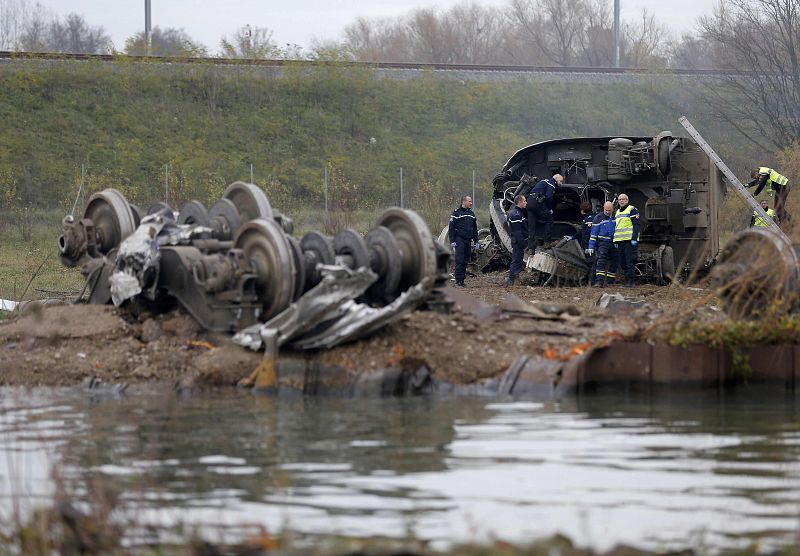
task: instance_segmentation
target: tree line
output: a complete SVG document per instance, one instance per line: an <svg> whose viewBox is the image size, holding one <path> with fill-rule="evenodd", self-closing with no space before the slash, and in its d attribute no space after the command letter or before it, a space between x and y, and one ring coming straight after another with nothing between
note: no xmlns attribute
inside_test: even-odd
<svg viewBox="0 0 800 556"><path fill-rule="evenodd" d="M218 56L232 58L301 58L311 56L295 45L278 46L274 40L272 31L264 27L253 28L246 26L220 38L219 51L213 52L205 45L194 39L183 29L157 26L152 29L148 50L143 31L127 38L121 50L117 50L109 33L100 25L91 25L82 14L72 13L64 15L55 14L37 2L29 0L1 0L0 5L0 50L8 51L98 54L124 53L130 55L142 55L184 57L197 57Z"/></svg>
<svg viewBox="0 0 800 556"><path fill-rule="evenodd" d="M376 19L358 18L344 29L342 38L318 40L307 49L294 45L278 46L269 28L247 26L221 37L216 51L194 39L183 29L156 26L151 32L149 54L157 56L214 56L238 58L344 58L352 61L605 67L613 65L614 57L612 0L509 0L504 7L484 6L471 0L465 0L449 9L421 8L395 18ZM727 48L729 35L747 35L752 28L731 24L731 15L744 11L761 13L757 20L768 22L781 5L797 11L797 0L721 0L712 13L699 20L696 32L677 35L645 9L634 20L622 20L620 32L620 59L622 67L645 68L682 68L691 69L740 67ZM0 5L0 50L10 50L109 54L117 50L110 36L102 26L89 24L80 14L57 15L31 0L4 0ZM132 55L148 54L143 31L127 38L120 52Z"/></svg>

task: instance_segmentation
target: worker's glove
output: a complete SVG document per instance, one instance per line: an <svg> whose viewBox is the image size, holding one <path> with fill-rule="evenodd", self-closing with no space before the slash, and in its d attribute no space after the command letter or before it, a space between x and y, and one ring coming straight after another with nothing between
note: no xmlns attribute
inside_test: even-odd
<svg viewBox="0 0 800 556"><path fill-rule="evenodd" d="M455 242L453 242L450 244L451 248L455 249L457 245L457 243Z"/></svg>
<svg viewBox="0 0 800 556"><path fill-rule="evenodd" d="M564 237L563 235L563 239L568 240L568 241L573 239L573 236L565 235Z"/></svg>
<svg viewBox="0 0 800 556"><path fill-rule="evenodd" d="M551 208L550 212L551 216L553 214L553 210Z"/></svg>
<svg viewBox="0 0 800 556"><path fill-rule="evenodd" d="M631 240L631 246L636 247L638 243L638 241L636 240Z"/></svg>
<svg viewBox="0 0 800 556"><path fill-rule="evenodd" d="M475 242L474 244L474 248L476 251L480 250L480 244L479 242Z"/></svg>
<svg viewBox="0 0 800 556"><path fill-rule="evenodd" d="M590 257L593 256L595 250L590 248L585 250L585 254Z"/></svg>

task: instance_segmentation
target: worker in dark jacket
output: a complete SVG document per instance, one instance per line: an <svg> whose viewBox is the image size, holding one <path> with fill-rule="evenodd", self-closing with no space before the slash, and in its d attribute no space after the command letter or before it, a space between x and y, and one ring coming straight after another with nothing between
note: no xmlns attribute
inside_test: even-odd
<svg viewBox="0 0 800 556"><path fill-rule="evenodd" d="M551 178L542 180L535 184L528 195L527 200L527 215L529 232L527 249L530 254L535 253L537 224L544 227L544 244L552 243L553 208L554 210L554 195L556 188L563 183L563 176L560 174L555 174Z"/></svg>
<svg viewBox="0 0 800 556"><path fill-rule="evenodd" d="M466 267L471 254L471 248L474 243L475 250L479 249L477 225L476 217L472 209L473 199L468 195L461 198L461 206L453 211L450 217L448 234L451 246L455 251L455 268L454 277L456 286L465 287L464 281L466 274Z"/></svg>
<svg viewBox="0 0 800 556"><path fill-rule="evenodd" d="M573 238L578 240L582 250L587 250L592 226L596 214L591 211L591 204L587 201L585 201L580 204L580 209L582 217L582 224L580 229Z"/></svg>
<svg viewBox="0 0 800 556"><path fill-rule="evenodd" d="M512 249L512 258L508 276L505 282L506 286L512 286L522 269L524 250L528 236L527 213L527 200L525 195L519 194L515 199L515 205L510 211L508 215L508 223Z"/></svg>
<svg viewBox="0 0 800 556"><path fill-rule="evenodd" d="M785 210L786 202L790 188L789 181L787 177L768 167L760 167L751 169L751 176L752 180L746 187L757 186L753 197L757 197L766 186L769 195L775 194L774 206L775 212L779 221L790 221L791 217Z"/></svg>
<svg viewBox="0 0 800 556"><path fill-rule="evenodd" d="M629 203L628 196L623 193L618 196L619 207L615 213L614 248L619 251L619 259L625 278L625 287L634 287L634 271L640 227L638 210Z"/></svg>
<svg viewBox="0 0 800 556"><path fill-rule="evenodd" d="M613 239L615 228L615 221L613 217L613 203L609 201L604 204L602 213L596 215L591 228L590 239L585 253L590 257L596 256L596 261L593 279L593 286L602 287L614 281L618 262L618 251L614 248Z"/></svg>

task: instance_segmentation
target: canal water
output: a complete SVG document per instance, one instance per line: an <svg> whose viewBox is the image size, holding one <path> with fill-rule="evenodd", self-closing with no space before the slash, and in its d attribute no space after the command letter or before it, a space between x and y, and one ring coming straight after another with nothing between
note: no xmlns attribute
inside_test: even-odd
<svg viewBox="0 0 800 556"><path fill-rule="evenodd" d="M140 525L181 526L213 540L235 538L262 524L270 532L293 531L300 538L331 534L365 537L419 537L442 549L454 543L502 540L519 544L561 533L583 546L604 550L621 543L652 549L699 547L715 552L760 541L762 549L796 542L800 523L800 428L797 404L781 392L750 392L747 396L678 394L656 397L590 397L545 404L506 399L272 399L226 389L182 398L149 388L130 391L126 397L94 396L79 389L0 390L0 510L7 525L15 514L49 502L58 482L80 497L99 477L121 493L120 512Z"/></svg>

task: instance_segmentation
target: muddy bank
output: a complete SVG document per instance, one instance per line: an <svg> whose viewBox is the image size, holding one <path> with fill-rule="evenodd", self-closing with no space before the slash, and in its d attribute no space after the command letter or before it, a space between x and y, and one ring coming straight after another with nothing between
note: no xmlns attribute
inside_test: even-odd
<svg viewBox="0 0 800 556"><path fill-rule="evenodd" d="M437 381L461 385L501 376L520 355L560 362L616 340L639 337L649 326L678 314L692 314L705 319L720 318L711 293L699 288L642 286L633 289L545 288L519 285L509 290L502 286L503 273L467 279L467 288L455 293L493 305L487 315L486 306L476 307L474 302L456 304L450 315L418 310L366 340L320 352L281 351L281 361L293 362L297 373L333 366L339 367L338 381L353 380L361 373L392 367L414 371L421 368ZM262 356L234 345L227 336L203 331L191 317L178 311L164 315L134 315L111 306L63 305L38 309L0 323L0 385L47 386L80 384L95 375L105 381L134 383L159 380L189 384L233 385L257 366ZM554 305L570 309L558 317L538 318L519 312L500 310L509 291L527 304ZM645 306L612 312L595 306L602 292L619 292L643 301Z"/></svg>

